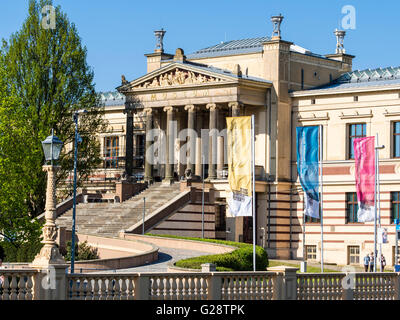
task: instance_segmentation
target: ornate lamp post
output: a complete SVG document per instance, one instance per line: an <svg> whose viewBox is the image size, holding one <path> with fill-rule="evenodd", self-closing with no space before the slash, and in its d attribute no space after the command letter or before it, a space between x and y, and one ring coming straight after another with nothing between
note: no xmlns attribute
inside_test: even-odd
<svg viewBox="0 0 400 320"><path fill-rule="evenodd" d="M46 198L45 217L46 221L43 230L43 241L44 245L39 253L35 258L31 265L35 267L43 267L58 264L65 265L65 260L61 255L55 241L57 237L58 230L55 224L56 214L56 173L60 167L53 164L58 160L63 144L63 143L58 137L54 136L54 133L52 129L52 134L45 139L42 143L43 149L47 163L51 163L43 165L43 170L48 173Z"/></svg>

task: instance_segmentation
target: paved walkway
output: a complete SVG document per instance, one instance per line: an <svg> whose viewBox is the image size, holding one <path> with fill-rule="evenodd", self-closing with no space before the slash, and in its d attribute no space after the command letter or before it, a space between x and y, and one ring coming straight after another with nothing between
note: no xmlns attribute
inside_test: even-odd
<svg viewBox="0 0 400 320"><path fill-rule="evenodd" d="M159 258L157 261L144 265L130 268L126 269L110 270L99 270L94 272L109 273L113 273L117 271L120 273L150 272L168 272L168 264L187 258L205 255L210 255L210 253L192 250L177 249L171 248L159 247ZM92 270L85 269L81 272L94 271ZM79 273L81 269L77 269L76 272Z"/></svg>

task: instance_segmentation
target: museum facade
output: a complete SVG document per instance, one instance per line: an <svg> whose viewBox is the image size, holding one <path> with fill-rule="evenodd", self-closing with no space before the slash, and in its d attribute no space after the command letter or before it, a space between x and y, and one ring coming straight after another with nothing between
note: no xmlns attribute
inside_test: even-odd
<svg viewBox="0 0 400 320"><path fill-rule="evenodd" d="M303 194L298 180L296 162L296 126L323 125L324 225L324 261L342 264L360 264L364 254L373 248L373 224L359 223L356 218L357 202L355 194L354 163L351 146L353 138L379 134L379 142L386 146L381 152L381 224L389 229L389 244L384 245L383 251L389 264L394 260L394 218L398 217L400 190L398 177L400 167L400 113L397 109L400 101L400 69L394 68L359 71L352 71L353 56L345 53L343 44L344 32L336 29L336 50L329 54L316 54L291 42L282 39L280 28L283 16L274 16L272 20L274 27L271 36L222 42L187 55L179 48L172 54L164 52L164 30L156 31L156 49L147 55L147 74L129 82L122 75L122 81L116 92L103 93L102 98L105 105L105 116L109 122L109 131L100 136L105 167L98 170L98 182L117 179L124 175L139 177L150 184L157 182L169 184L204 177L214 190L218 201L225 204L229 186L227 178L226 143L226 117L255 115L256 215L256 244L264 246L271 258L294 259L306 256L308 260L319 260L321 247L320 222L303 218ZM226 240L252 242L252 218L232 217L227 209L226 214Z"/></svg>

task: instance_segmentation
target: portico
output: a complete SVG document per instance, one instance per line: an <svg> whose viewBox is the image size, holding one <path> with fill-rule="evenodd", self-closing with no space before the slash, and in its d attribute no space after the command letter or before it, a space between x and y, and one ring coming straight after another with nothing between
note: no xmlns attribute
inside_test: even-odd
<svg viewBox="0 0 400 320"><path fill-rule="evenodd" d="M222 174L226 161L226 116L248 115L262 112L266 113L267 92L271 89L272 83L266 80L242 75L239 69L237 74L216 68L203 66L185 61L182 50L178 48L176 54L171 63L131 82L121 86L117 89L126 96L126 112L143 112L146 118L146 135L145 180L151 183L156 180L161 180L166 183L171 183L185 177L202 176L202 158L205 162L205 177L209 180L227 178ZM256 128L256 134L266 134L267 130L266 125ZM182 60L176 60L181 56Z"/></svg>

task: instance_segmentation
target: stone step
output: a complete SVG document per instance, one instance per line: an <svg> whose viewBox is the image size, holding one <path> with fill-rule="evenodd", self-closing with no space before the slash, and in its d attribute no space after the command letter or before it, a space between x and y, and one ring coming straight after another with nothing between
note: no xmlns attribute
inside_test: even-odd
<svg viewBox="0 0 400 320"><path fill-rule="evenodd" d="M180 194L179 184L169 186L160 183L152 185L141 193L122 203L106 203L106 202L78 204L76 210L76 227L79 232L91 234L100 234L110 236L118 236L119 231L128 228L142 219L143 211L143 198L146 197L146 215L150 214L163 205L175 197ZM72 221L72 208L56 220L56 224L71 229Z"/></svg>

